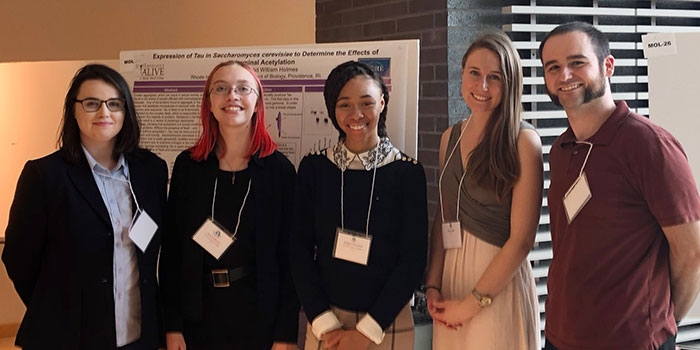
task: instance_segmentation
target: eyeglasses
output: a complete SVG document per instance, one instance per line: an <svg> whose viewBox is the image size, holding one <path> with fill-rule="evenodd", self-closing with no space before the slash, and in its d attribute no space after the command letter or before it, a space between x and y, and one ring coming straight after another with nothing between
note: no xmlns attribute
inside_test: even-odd
<svg viewBox="0 0 700 350"><path fill-rule="evenodd" d="M108 110L115 112L124 110L125 106L125 100L118 98L113 98L105 100L102 100L94 98L86 98L82 100L75 99L75 102L81 104L84 111L87 112L94 112L98 111L101 107L104 102Z"/></svg>
<svg viewBox="0 0 700 350"><path fill-rule="evenodd" d="M230 86L222 84L218 84L220 85L216 85L210 89L210 93L212 94L225 96L230 94L231 90L235 93L239 95L246 96L252 93L258 93L255 89L247 85L242 85Z"/></svg>

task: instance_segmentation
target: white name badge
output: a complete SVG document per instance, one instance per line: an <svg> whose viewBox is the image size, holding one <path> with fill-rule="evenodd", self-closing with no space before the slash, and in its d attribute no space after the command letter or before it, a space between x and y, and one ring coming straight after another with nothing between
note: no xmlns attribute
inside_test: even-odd
<svg viewBox="0 0 700 350"><path fill-rule="evenodd" d="M142 252L145 252L152 238L157 230L158 226L152 218L143 210L138 210L132 221L129 231L129 237Z"/></svg>
<svg viewBox="0 0 700 350"><path fill-rule="evenodd" d="M569 224L571 223L584 206L588 203L592 196L585 173L578 177L569 189L564 196L563 202Z"/></svg>
<svg viewBox="0 0 700 350"><path fill-rule="evenodd" d="M218 225L210 219L207 219L193 236L193 240L197 243L215 258L219 259L224 252L232 245L235 239L230 236L227 231Z"/></svg>
<svg viewBox="0 0 700 350"><path fill-rule="evenodd" d="M459 221L453 221L451 222L444 222L442 225L442 233L443 245L444 249L460 248L462 243L461 234L461 227Z"/></svg>
<svg viewBox="0 0 700 350"><path fill-rule="evenodd" d="M372 237L361 233L357 233L337 228L336 233L336 237L333 256L335 258L344 260L367 266Z"/></svg>

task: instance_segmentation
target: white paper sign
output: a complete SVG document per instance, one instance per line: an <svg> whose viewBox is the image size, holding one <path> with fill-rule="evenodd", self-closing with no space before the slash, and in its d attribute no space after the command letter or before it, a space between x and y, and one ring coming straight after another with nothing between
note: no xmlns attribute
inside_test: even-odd
<svg viewBox="0 0 700 350"><path fill-rule="evenodd" d="M449 249L460 248L462 243L461 230L461 226L459 221L452 222L443 222L442 227L443 249Z"/></svg>
<svg viewBox="0 0 700 350"><path fill-rule="evenodd" d="M363 265L367 265L368 258L371 244L371 236L355 234L338 228L336 233L336 240L333 255L336 258L356 263Z"/></svg>
<svg viewBox="0 0 700 350"><path fill-rule="evenodd" d="M645 58L662 56L675 55L677 54L677 44L674 33L654 33L648 34L642 36L643 49Z"/></svg>
<svg viewBox="0 0 700 350"><path fill-rule="evenodd" d="M578 177L564 196L563 201L567 217L569 223L571 223L584 206L588 203L592 196L585 172L582 175Z"/></svg>
<svg viewBox="0 0 700 350"><path fill-rule="evenodd" d="M201 246L214 257L218 260L234 241L227 233L226 231L217 225L212 220L208 219L193 236L193 240Z"/></svg>
<svg viewBox="0 0 700 350"><path fill-rule="evenodd" d="M138 211L135 216L129 231L129 237L142 252L145 252L152 238L157 230L158 226L152 218L144 211Z"/></svg>

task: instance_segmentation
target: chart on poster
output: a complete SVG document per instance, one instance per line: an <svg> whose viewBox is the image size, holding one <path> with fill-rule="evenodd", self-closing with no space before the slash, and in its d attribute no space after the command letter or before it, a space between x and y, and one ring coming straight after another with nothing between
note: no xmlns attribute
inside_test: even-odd
<svg viewBox="0 0 700 350"><path fill-rule="evenodd" d="M354 60L366 63L381 74L390 91L387 120L387 130L392 143L413 157L417 157L418 71L419 42L414 40L363 42L265 47L242 47L124 51L120 52L120 70L131 86L142 127L142 146L150 149L168 161L171 166L179 152L193 145L200 131L199 111L207 75L217 63L232 60L242 61L252 66L261 78L266 109L265 120L266 128L284 154L297 166L304 154L328 147L337 142L338 135L328 115L323 96L325 79L332 68L345 61Z"/></svg>

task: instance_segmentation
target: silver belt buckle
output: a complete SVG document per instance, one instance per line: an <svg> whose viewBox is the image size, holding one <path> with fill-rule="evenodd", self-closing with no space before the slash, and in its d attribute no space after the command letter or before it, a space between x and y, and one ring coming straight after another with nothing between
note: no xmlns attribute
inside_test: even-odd
<svg viewBox="0 0 700 350"><path fill-rule="evenodd" d="M211 271L213 285L216 289L217 288L229 287L230 285L229 273L228 269L215 269Z"/></svg>

